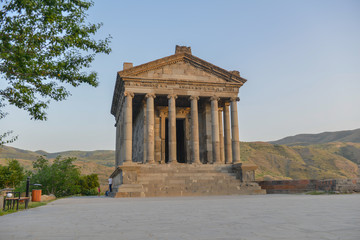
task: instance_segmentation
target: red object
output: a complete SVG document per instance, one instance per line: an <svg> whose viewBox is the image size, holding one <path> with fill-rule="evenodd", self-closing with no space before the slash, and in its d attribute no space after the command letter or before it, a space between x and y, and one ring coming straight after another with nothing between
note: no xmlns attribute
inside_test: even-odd
<svg viewBox="0 0 360 240"><path fill-rule="evenodd" d="M41 202L41 190L32 190L32 202Z"/></svg>

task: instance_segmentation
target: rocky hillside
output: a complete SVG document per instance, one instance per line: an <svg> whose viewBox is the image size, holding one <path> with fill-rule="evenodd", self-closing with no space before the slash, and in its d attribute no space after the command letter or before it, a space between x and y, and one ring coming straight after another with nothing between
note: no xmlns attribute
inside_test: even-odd
<svg viewBox="0 0 360 240"><path fill-rule="evenodd" d="M262 142L256 142L252 143L241 143L241 157L243 162L254 162L259 168L256 174L258 180L283 179L327 179L350 178L356 178L359 172L358 165L360 162L360 143L343 143L337 142L322 144L303 146L293 146L279 145Z"/></svg>
<svg viewBox="0 0 360 240"><path fill-rule="evenodd" d="M259 166L259 168L256 173L258 180L269 179L323 179L346 178L353 178L357 177L360 160L360 143L340 142L336 142L320 144L291 146L281 145L262 142L241 142L241 158L243 162L252 162ZM40 155L46 155L48 159L53 159L59 155L66 157L78 157L75 164L79 166L83 174L97 173L103 186L106 187L107 179L114 169L114 151L71 151L55 153L49 153L42 151L33 152L4 146L0 150L0 164L5 164L7 159L18 159L27 169L31 169L32 161L36 160Z"/></svg>
<svg viewBox="0 0 360 240"><path fill-rule="evenodd" d="M317 134L301 134L284 138L279 140L270 142L270 143L274 144L287 145L304 145L317 144L333 142L349 142L360 143L360 129L357 129L353 130L342 131L332 132L325 132Z"/></svg>

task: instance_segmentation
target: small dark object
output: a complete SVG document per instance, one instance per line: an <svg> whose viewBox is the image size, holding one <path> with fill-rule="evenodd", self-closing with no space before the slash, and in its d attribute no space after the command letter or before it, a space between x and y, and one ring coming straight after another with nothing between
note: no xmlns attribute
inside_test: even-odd
<svg viewBox="0 0 360 240"><path fill-rule="evenodd" d="M30 181L30 177L27 177L26 188L26 195L25 195L28 199L29 197L29 193ZM28 207L28 204L29 200L26 200L25 203L25 209L29 208Z"/></svg>

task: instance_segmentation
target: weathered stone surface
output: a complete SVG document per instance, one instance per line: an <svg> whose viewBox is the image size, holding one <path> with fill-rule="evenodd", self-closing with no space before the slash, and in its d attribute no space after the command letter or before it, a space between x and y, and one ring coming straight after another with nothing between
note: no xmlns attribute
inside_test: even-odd
<svg viewBox="0 0 360 240"><path fill-rule="evenodd" d="M250 163L237 163L239 164L234 164L232 167L233 172L236 174L237 178L244 182L254 182L255 180L255 170L258 168L257 165Z"/></svg>
<svg viewBox="0 0 360 240"><path fill-rule="evenodd" d="M117 182L113 187L114 190L111 196L116 197L149 197L172 196L191 196L214 195L254 194L263 194L266 192L261 189L257 183L249 181L244 181L237 178L238 174L231 165L182 165L178 164L174 165L170 164L140 164L132 166L120 166L118 171L122 176L123 182Z"/></svg>
<svg viewBox="0 0 360 240"><path fill-rule="evenodd" d="M360 179L334 179L332 180L289 180L267 181L260 181L258 182L262 189L266 190L267 193L300 193L314 191L322 191L342 193L347 193L360 192Z"/></svg>
<svg viewBox="0 0 360 240"><path fill-rule="evenodd" d="M249 182L255 180L253 171L240 167L230 168L231 164L240 162L239 128L237 113L237 105L239 88L247 81L236 71L227 71L192 55L191 48L183 46L176 46L176 51L174 55L134 67L131 63L124 63L124 68L117 76L111 112L116 118L116 169L112 175L114 179L114 191L112 195L117 197L208 195L253 193L264 193L257 185ZM239 181L232 175L235 168ZM168 176L159 176L155 174L164 172ZM197 175L203 172L204 168L208 170L205 175ZM231 103L231 126L229 111ZM200 167L187 166L194 163ZM221 112L224 106L224 120ZM184 165L172 167L166 165ZM133 188L126 184L135 184ZM225 162L230 165L224 167ZM216 164L222 167L217 169ZM212 164L209 168L205 166ZM141 184L141 188L136 184Z"/></svg>
<svg viewBox="0 0 360 240"><path fill-rule="evenodd" d="M41 202L45 202L49 201L54 200L56 199L55 195L51 194L49 195L41 195Z"/></svg>

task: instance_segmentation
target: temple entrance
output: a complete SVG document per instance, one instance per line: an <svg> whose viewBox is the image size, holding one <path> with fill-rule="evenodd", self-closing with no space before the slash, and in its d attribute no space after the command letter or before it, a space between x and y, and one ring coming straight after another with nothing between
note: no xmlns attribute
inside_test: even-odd
<svg viewBox="0 0 360 240"><path fill-rule="evenodd" d="M177 150L176 148L177 156L177 162L180 163L186 163L186 157L185 138L185 119L176 119L176 138ZM168 163L169 158L169 154L168 129L168 120L166 117L165 124L165 163Z"/></svg>

